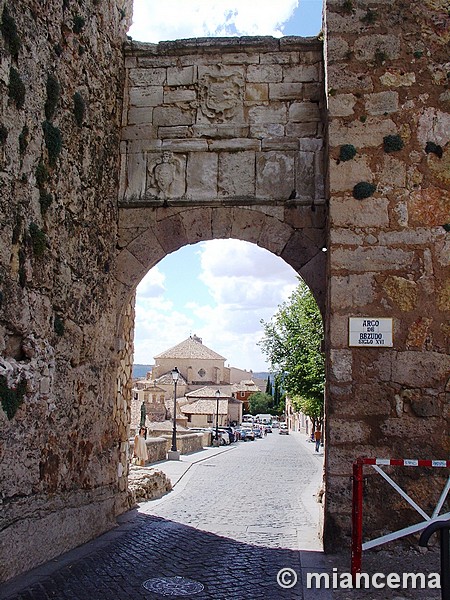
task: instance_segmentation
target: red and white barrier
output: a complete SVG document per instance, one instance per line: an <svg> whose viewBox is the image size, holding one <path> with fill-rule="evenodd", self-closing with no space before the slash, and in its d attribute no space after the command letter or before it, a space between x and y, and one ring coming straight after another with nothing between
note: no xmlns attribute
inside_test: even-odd
<svg viewBox="0 0 450 600"><path fill-rule="evenodd" d="M450 475L431 516L427 515L417 503L388 475L381 468L382 466L450 468L450 460L397 459L383 458L358 458L353 465L352 516L352 536L351 571L354 578L357 573L361 572L362 558L363 551L388 542L422 530L433 522L450 518L450 513L439 514L450 490ZM422 517L424 521L363 543L363 469L364 465L369 465L387 481Z"/></svg>

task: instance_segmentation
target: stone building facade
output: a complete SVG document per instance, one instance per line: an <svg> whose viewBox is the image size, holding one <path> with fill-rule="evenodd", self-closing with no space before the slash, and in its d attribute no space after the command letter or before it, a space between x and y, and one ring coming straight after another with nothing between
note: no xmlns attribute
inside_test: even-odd
<svg viewBox="0 0 450 600"><path fill-rule="evenodd" d="M325 539L327 549L349 542L351 500L351 463L359 455L446 459L449 449L448 316L450 307L449 246L449 127L448 46L450 31L447 0L326 0L324 41L289 38L201 40L153 45L123 44L130 23L131 0L49 0L0 0L2 26L0 38L0 188L0 476L1 480L0 579L5 580L86 541L115 524L115 517L126 509L134 291L145 272L170 252L204 239L235 238L258 243L291 264L311 288L325 316L327 353ZM394 344L386 349L348 346L349 317L392 317ZM427 511L439 487L405 472L401 481ZM378 531L390 526L375 506L386 490L370 476L367 495L373 499L367 522L367 530ZM387 504L406 523L411 514L392 498ZM227 80L234 92L225 102Z"/></svg>

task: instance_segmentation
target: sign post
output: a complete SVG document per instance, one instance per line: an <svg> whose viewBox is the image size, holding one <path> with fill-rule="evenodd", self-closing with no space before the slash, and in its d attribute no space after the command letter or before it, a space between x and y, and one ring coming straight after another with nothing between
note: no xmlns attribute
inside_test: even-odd
<svg viewBox="0 0 450 600"><path fill-rule="evenodd" d="M387 318L361 317L355 318L349 317L349 346L366 347L380 348L393 346L393 318Z"/></svg>

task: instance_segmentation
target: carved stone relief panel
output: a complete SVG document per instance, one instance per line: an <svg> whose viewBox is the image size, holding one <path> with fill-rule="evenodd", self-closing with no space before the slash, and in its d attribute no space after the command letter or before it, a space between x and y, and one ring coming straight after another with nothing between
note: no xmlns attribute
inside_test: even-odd
<svg viewBox="0 0 450 600"><path fill-rule="evenodd" d="M295 181L294 177L295 169L295 152L265 152L257 155L256 168L256 193L257 197L263 197L280 200L287 200L292 192L295 190Z"/></svg>
<svg viewBox="0 0 450 600"><path fill-rule="evenodd" d="M209 71L199 74L198 86L199 90L199 100L201 113L199 117L199 122L211 121L222 123L232 119L235 121L243 121L244 78L242 72L236 70L234 71L219 66L219 67L209 67ZM206 117L206 119L202 121L201 116Z"/></svg>
<svg viewBox="0 0 450 600"><path fill-rule="evenodd" d="M185 181L186 175L186 157L183 155L175 155L170 151L164 151L161 153L149 153L147 161L147 170L146 197L151 196L159 198L180 198L184 196L186 187Z"/></svg>

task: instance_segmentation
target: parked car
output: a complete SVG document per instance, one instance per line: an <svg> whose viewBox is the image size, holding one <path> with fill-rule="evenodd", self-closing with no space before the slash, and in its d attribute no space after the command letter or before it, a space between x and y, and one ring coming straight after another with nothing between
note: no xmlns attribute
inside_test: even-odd
<svg viewBox="0 0 450 600"><path fill-rule="evenodd" d="M219 432L224 432L228 434L229 439L229 443L231 443L235 441L235 429L232 427L230 427L226 426L228 427L223 427L219 428Z"/></svg>
<svg viewBox="0 0 450 600"><path fill-rule="evenodd" d="M237 437L237 439L242 441L246 441L246 430L240 427L236 427L238 428L235 428L235 433Z"/></svg>
<svg viewBox="0 0 450 600"><path fill-rule="evenodd" d="M225 428L228 432L230 436L230 441L232 442L237 441L238 437L236 433L236 428L232 426L229 426Z"/></svg>
<svg viewBox="0 0 450 600"><path fill-rule="evenodd" d="M256 438L262 438L262 431L260 427L254 427L253 430L255 437Z"/></svg>
<svg viewBox="0 0 450 600"><path fill-rule="evenodd" d="M241 428L245 433L245 439L247 440L249 439L253 441L254 439L255 441L255 436L252 425L244 423Z"/></svg>
<svg viewBox="0 0 450 600"><path fill-rule="evenodd" d="M284 434L288 435L289 434L289 430L286 424L282 423L279 428L279 434Z"/></svg>
<svg viewBox="0 0 450 600"><path fill-rule="evenodd" d="M272 427L270 425L266 425L265 428L265 432L268 433L272 433Z"/></svg>

